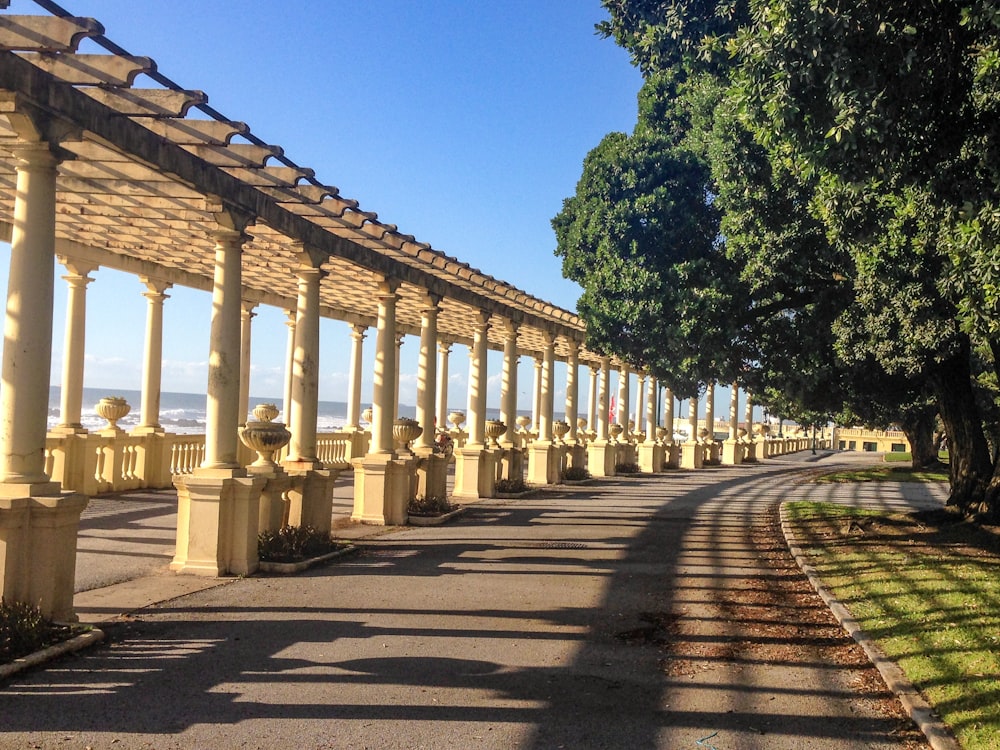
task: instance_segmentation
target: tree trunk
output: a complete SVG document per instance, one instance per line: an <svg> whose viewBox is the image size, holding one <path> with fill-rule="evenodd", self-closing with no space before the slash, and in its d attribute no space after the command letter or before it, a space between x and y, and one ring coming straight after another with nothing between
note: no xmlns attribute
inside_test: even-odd
<svg viewBox="0 0 1000 750"><path fill-rule="evenodd" d="M939 463L937 445L934 438L934 430L937 413L937 405L917 410L908 411L901 419L900 425L910 444L911 450L911 465L914 470L919 470L934 466Z"/></svg>
<svg viewBox="0 0 1000 750"><path fill-rule="evenodd" d="M937 402L949 443L951 490L947 503L967 514L977 514L986 500L987 488L994 473L971 383L970 353L968 340L964 339L958 352L937 364L929 374L929 381Z"/></svg>

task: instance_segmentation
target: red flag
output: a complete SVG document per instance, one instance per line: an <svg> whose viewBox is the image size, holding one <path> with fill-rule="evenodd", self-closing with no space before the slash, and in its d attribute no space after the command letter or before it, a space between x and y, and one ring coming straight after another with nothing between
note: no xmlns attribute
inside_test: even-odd
<svg viewBox="0 0 1000 750"><path fill-rule="evenodd" d="M615 423L617 415L616 412L616 398L613 394L610 402L610 406L608 418L609 424Z"/></svg>

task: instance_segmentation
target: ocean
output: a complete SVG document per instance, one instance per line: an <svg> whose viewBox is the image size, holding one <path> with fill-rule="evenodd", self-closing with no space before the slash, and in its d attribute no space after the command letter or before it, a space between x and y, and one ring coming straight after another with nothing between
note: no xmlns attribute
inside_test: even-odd
<svg viewBox="0 0 1000 750"><path fill-rule="evenodd" d="M160 414L160 423L169 432L179 434L200 434L205 432L206 412L206 396L202 394L180 393L163 391L161 395ZM107 427L107 422L95 412L95 405L103 396L122 396L132 406L129 414L118 422L121 428L128 431L138 425L141 400L140 391L93 388L84 388L81 424L91 432ZM317 427L319 433L339 431L346 423L347 403L338 401L319 401ZM50 395L47 425L51 428L60 423L60 386L50 386ZM250 409L261 403L275 403L280 410L283 406L282 399L278 399L250 396ZM415 418L415 406L400 404L400 416ZM487 408L487 418L499 418L499 410ZM285 415L279 414L278 420L283 420ZM371 405L363 402L362 408ZM464 407L457 410L465 411Z"/></svg>

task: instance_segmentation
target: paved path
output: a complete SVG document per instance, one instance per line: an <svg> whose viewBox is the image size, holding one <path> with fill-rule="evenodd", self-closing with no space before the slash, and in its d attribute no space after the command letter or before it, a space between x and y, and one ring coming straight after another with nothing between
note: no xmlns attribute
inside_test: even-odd
<svg viewBox="0 0 1000 750"><path fill-rule="evenodd" d="M410 529L368 540L359 554L292 578L257 577L233 581L154 606L109 629L111 643L11 680L0 688L0 747L187 748L586 748L760 750L903 747L899 721L877 711L882 695L858 692L860 667L834 668L822 657L830 636L815 637L804 610L817 606L797 598L761 614L797 634L794 652L781 651L789 638L755 638L751 649L728 603L778 575L751 531L779 500L806 497L892 506L906 504L896 485L797 485L801 473L842 460L806 453L751 466L602 481L599 485L544 492L536 498L476 503L461 520L446 527ZM919 488L918 505L939 504L933 493ZM155 587L184 577L144 578Z"/></svg>

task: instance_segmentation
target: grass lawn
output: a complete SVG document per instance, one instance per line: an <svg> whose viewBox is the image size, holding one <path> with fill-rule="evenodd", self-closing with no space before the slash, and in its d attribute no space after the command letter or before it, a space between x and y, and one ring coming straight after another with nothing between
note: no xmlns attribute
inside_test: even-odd
<svg viewBox="0 0 1000 750"><path fill-rule="evenodd" d="M949 480L947 466L937 469L914 471L908 466L899 466L878 464L862 469L847 470L833 472L819 476L815 481L820 482L835 482L839 483L854 482L885 481L910 482L932 482Z"/></svg>
<svg viewBox="0 0 1000 750"><path fill-rule="evenodd" d="M902 669L955 733L964 750L993 750L1000 747L1000 528L982 528L946 511L909 515L859 510L833 504L797 502L785 506L799 541L824 583L883 649Z"/></svg>

